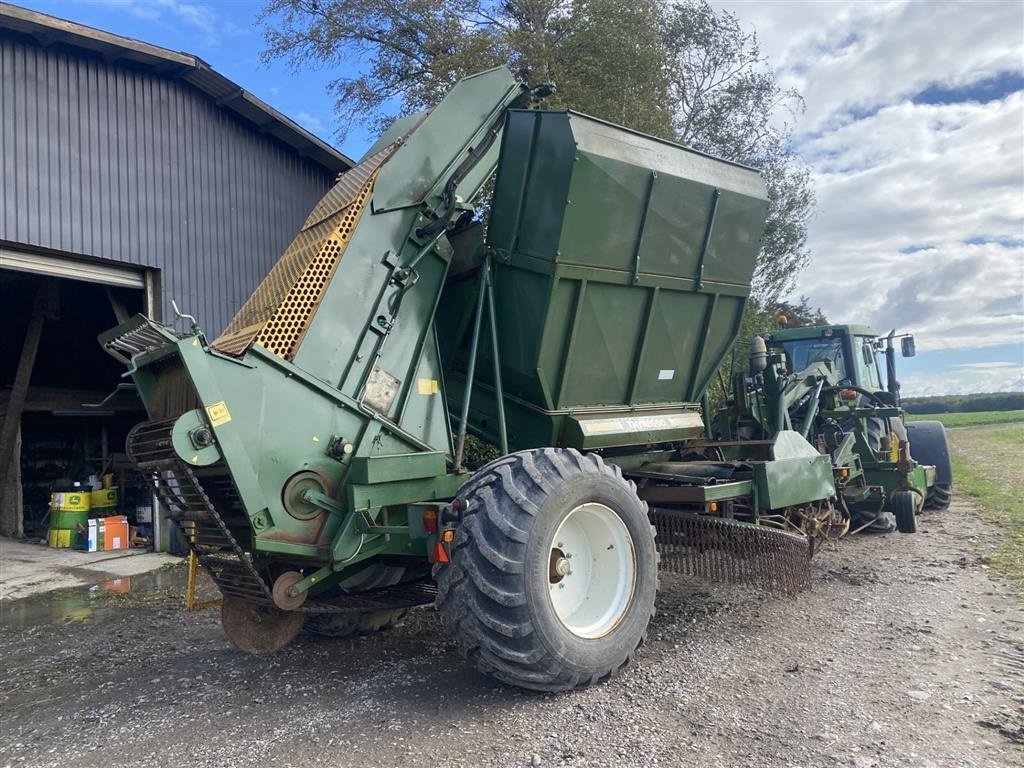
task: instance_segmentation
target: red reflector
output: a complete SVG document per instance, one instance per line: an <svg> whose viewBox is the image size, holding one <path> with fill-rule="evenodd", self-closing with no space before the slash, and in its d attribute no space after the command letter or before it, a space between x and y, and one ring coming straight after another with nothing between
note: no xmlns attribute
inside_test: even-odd
<svg viewBox="0 0 1024 768"><path fill-rule="evenodd" d="M442 542L438 541L435 545L433 555L430 559L431 562L442 563L449 563L450 560Z"/></svg>
<svg viewBox="0 0 1024 768"><path fill-rule="evenodd" d="M428 508L423 513L423 524L426 532L431 535L437 534L439 529L438 522L438 513L436 509Z"/></svg>
<svg viewBox="0 0 1024 768"><path fill-rule="evenodd" d="M857 398L857 394L854 390L842 390L840 393L840 398L843 400L851 401Z"/></svg>

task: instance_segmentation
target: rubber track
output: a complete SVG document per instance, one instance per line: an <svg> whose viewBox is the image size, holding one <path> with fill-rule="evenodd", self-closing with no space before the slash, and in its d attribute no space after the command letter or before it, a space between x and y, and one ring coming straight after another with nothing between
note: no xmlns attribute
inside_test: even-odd
<svg viewBox="0 0 1024 768"><path fill-rule="evenodd" d="M437 607L443 625L455 637L460 654L475 664L478 670L506 683L541 691L557 691L583 687L608 679L629 662L636 648L631 649L607 668L592 675L566 668L543 647L535 632L518 578L524 569L525 545L534 519L547 497L561 481L582 474L602 475L614 480L635 495L635 483L624 478L618 466L606 464L598 454L582 454L575 450L546 448L509 454L483 466L461 490L458 497L468 504L453 544L451 564L434 568L438 589Z"/></svg>

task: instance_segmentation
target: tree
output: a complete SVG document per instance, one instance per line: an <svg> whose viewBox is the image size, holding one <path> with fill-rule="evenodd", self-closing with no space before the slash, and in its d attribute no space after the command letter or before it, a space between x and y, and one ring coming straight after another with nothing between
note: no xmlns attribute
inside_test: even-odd
<svg viewBox="0 0 1024 768"><path fill-rule="evenodd" d="M767 308L767 313L774 324L780 315L787 317L786 327L798 327L828 324L828 320L820 307L812 307L809 297L801 295L798 301L783 301L770 303Z"/></svg>
<svg viewBox="0 0 1024 768"><path fill-rule="evenodd" d="M265 61L285 59L296 68L345 66L355 74L333 80L340 136L368 119L379 129L399 114L414 113L436 102L462 76L506 62L525 83L555 82L559 88L547 103L554 108L568 107L738 162L762 168L769 193L768 220L755 276L754 297L759 306L777 300L790 291L801 268L807 264L806 232L815 201L808 172L789 149L790 126L785 119L803 108L797 92L779 89L774 73L759 50L755 33L745 31L736 15L716 10L705 0L269 0L261 15L266 37Z"/></svg>
<svg viewBox="0 0 1024 768"><path fill-rule="evenodd" d="M783 118L803 110L802 98L794 89L782 90L761 53L755 31L745 32L736 15L715 10L706 0L691 0L667 4L663 11L664 35L670 54L670 88L677 140L687 146L762 169L769 192L769 213L755 280L755 298L762 302L777 299L790 291L800 270L807 262L806 239L807 225L815 202L807 170L789 150L790 126Z"/></svg>

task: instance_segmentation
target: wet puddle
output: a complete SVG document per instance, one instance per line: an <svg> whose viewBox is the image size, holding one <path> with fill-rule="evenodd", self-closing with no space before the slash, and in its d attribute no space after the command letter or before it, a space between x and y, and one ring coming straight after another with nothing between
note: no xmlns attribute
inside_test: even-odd
<svg viewBox="0 0 1024 768"><path fill-rule="evenodd" d="M73 623L101 617L112 612L121 610L137 596L142 601L147 593L180 588L183 597L186 578L185 569L176 568L154 571L134 576L114 578L91 586L65 589L11 601L0 602L0 627L11 629L23 629L34 626Z"/></svg>

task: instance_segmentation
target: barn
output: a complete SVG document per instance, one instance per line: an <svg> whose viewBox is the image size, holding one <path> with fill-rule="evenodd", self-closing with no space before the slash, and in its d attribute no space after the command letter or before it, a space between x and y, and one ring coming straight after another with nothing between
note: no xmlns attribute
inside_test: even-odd
<svg viewBox="0 0 1024 768"><path fill-rule="evenodd" d="M119 365L98 347L96 335L138 312L173 325L172 300L214 337L228 321L290 241L312 207L352 161L197 58L13 6L0 4L0 365L0 535L45 536L52 489L105 480L119 487L118 510L145 527L151 498L123 454L126 431L144 415ZM168 533L152 526L157 545Z"/></svg>

